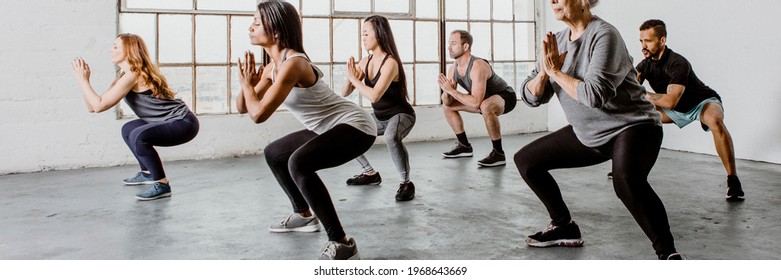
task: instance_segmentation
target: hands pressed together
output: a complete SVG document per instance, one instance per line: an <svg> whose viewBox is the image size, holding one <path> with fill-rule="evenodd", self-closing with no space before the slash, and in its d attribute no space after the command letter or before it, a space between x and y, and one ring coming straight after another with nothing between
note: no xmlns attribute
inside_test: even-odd
<svg viewBox="0 0 781 280"><path fill-rule="evenodd" d="M456 87L456 81L451 78L446 77L444 74L440 73L438 79L438 84L445 94L450 94L450 92L455 91ZM454 69L454 71L458 71L456 70Z"/></svg>
<svg viewBox="0 0 781 280"><path fill-rule="evenodd" d="M262 76L263 72L263 66L256 67L255 59L253 53L245 50L244 59L243 63L240 57L238 60L239 74L239 80L242 86L242 87L247 86L251 88L258 84Z"/></svg>
<svg viewBox="0 0 781 280"><path fill-rule="evenodd" d="M347 69L346 67L347 80L352 83L354 84L361 83L361 81L364 77L365 74L357 68L356 67L355 59L351 56L346 64Z"/></svg>
<svg viewBox="0 0 781 280"><path fill-rule="evenodd" d="M542 60L540 64L543 70L547 75L551 76L556 72L561 70L566 54L566 52L560 54L559 51L556 36L552 32L548 32L545 39L543 41Z"/></svg>
<svg viewBox="0 0 781 280"><path fill-rule="evenodd" d="M72 68L75 78L81 82L89 82L90 77L91 73L89 66L83 58L79 57L78 57L73 60L72 64Z"/></svg>

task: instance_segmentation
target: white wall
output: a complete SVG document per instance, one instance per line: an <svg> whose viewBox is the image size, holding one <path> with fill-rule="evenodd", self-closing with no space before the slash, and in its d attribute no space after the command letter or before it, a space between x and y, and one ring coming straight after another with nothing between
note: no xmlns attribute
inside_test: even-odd
<svg viewBox="0 0 781 280"><path fill-rule="evenodd" d="M617 27L623 37L636 64L642 59L638 28L646 19L656 18L665 21L668 31L668 46L688 59L699 78L721 95L725 109L725 122L733 138L737 158L777 163L781 163L781 112L779 108L781 101L781 52L776 50L781 44L781 35L776 30L778 26L777 14L781 9L781 2L770 0L737 1L733 0L689 0L685 1L667 0L646 1L602 0L594 10L595 14ZM716 155L711 134L703 132L698 123L694 123L680 130L673 124L665 125L663 148ZM561 107L553 101L549 106L549 129L554 130L566 125ZM552 18L549 1L543 1L544 8L545 30L555 32L561 30L566 26Z"/></svg>
<svg viewBox="0 0 781 280"><path fill-rule="evenodd" d="M79 89L71 72L70 63L74 57L82 56L89 62L93 71L92 84L99 91L104 91L114 78L114 68L110 61L110 47L116 34L117 1L105 0L2 0L0 4L0 37L4 39L0 48L0 109L0 174L74 168L131 164L136 162L120 137L120 128L126 120L117 120L113 111L93 115L86 111ZM288 113L278 113L266 123L256 126L245 116L230 115L218 116L201 116L201 133L190 143L175 147L158 149L164 160L203 159L260 153L266 144L301 127ZM454 137L438 106L416 108L418 119L416 126L407 141L439 140ZM501 117L503 133L508 134L542 131L547 129L547 112L545 108L532 110L520 104L512 114ZM467 133L472 137L488 135L479 115L465 115ZM431 151L436 154L442 151Z"/></svg>

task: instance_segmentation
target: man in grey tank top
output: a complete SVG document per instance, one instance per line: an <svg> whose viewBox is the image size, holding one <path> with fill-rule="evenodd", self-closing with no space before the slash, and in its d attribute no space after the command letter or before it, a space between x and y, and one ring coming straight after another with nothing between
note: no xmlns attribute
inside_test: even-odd
<svg viewBox="0 0 781 280"><path fill-rule="evenodd" d="M502 148L499 116L511 112L517 102L515 91L502 78L495 74L486 60L471 55L471 48L473 41L472 37L467 31L456 30L451 33L448 43L449 56L457 61L449 69L447 75L440 74L438 82L443 92L441 98L446 119L456 135L459 142L449 151L442 154L446 158L471 157L473 150L466 136L460 112L478 113L483 116L487 130L492 142L493 149L487 157L478 161L478 165L486 167L500 166L505 165L505 156ZM461 85L468 92L462 93L457 90L457 85Z"/></svg>

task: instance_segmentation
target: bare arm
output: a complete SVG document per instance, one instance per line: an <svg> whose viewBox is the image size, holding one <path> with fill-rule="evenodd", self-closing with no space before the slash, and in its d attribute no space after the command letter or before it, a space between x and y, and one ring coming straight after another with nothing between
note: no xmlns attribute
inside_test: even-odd
<svg viewBox="0 0 781 280"><path fill-rule="evenodd" d="M473 83L471 94L459 92L455 87L457 82L441 74L440 75L439 82L440 86L445 93L462 104L475 110L479 110L481 104L485 97L486 83L492 72L490 68L486 62L478 59L473 66L473 70L470 74ZM456 71L455 67L451 67L450 76Z"/></svg>
<svg viewBox="0 0 781 280"><path fill-rule="evenodd" d="M656 106L668 109L672 109L676 106L685 90L685 86L677 84L669 84L667 88L667 94L647 92L645 98Z"/></svg>
<svg viewBox="0 0 781 280"><path fill-rule="evenodd" d="M91 85L89 78L91 74L89 66L82 58L76 58L72 64L72 68L81 89L83 97L89 112L99 113L105 111L119 103L124 96L135 86L136 80L135 74L131 73L123 73L102 95L98 95Z"/></svg>
<svg viewBox="0 0 781 280"><path fill-rule="evenodd" d="M295 85L301 81L310 78L306 75L315 75L312 70L310 65L305 58L296 57L285 63L280 66L274 80L268 88L264 89L260 85L254 88L249 88L247 83L244 84L243 95L245 99L246 108L250 116L255 123L260 123L264 122L275 112L288 96ZM243 76L249 75L251 71L246 67L242 67L241 71ZM264 79L268 79L270 74L264 74ZM317 80L315 77L309 80ZM254 58L250 59L254 62Z"/></svg>
<svg viewBox="0 0 781 280"><path fill-rule="evenodd" d="M358 75L348 74L348 78L351 85L357 89L365 97L372 103L376 103L382 97L389 87L394 78L396 78L399 74L399 70L395 58L390 57L382 67L378 73L383 73L373 88L364 84L358 77ZM357 71L356 69L349 70L349 64L348 66L348 72Z"/></svg>

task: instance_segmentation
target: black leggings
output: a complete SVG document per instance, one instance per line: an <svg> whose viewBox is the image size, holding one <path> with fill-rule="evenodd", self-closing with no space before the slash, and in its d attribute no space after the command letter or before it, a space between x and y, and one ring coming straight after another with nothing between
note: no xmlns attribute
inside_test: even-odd
<svg viewBox="0 0 781 280"><path fill-rule="evenodd" d="M196 116L190 111L184 118L179 120L172 120L157 122L148 122L141 119L137 119L124 124L121 130L123 139L137 160L142 171L149 171L155 180L159 180L166 177L160 157L153 146L162 146L166 147L179 145L190 141L199 133L199 122Z"/></svg>
<svg viewBox="0 0 781 280"><path fill-rule="evenodd" d="M657 254L668 254L676 252L666 212L663 203L651 187L647 179L649 173L656 161L663 137L662 127L649 124L647 125L637 125L626 129L605 145L595 148L585 146L577 138L571 125L536 140L519 150L514 157L517 168L525 181L543 203L549 213L554 225L564 225L571 220L570 213L563 199L558 185L548 170L591 166L612 159L613 183L615 192L651 241Z"/></svg>
<svg viewBox="0 0 781 280"><path fill-rule="evenodd" d="M340 241L345 235L332 201L326 187L316 172L323 169L335 167L352 160L366 152L374 142L376 137L365 133L347 124L340 124L320 135L307 129L292 133L269 144L264 151L266 160L277 180L288 196L296 213L304 212L311 207L325 228L330 241Z"/></svg>

